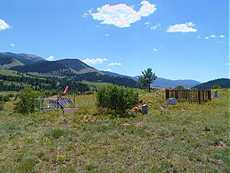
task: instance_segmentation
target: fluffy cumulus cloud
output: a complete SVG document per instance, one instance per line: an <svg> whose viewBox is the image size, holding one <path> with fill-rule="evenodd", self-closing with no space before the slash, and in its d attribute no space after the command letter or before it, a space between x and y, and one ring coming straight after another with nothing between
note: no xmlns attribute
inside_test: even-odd
<svg viewBox="0 0 230 173"><path fill-rule="evenodd" d="M10 28L9 24L7 24L4 20L0 19L0 31L5 30Z"/></svg>
<svg viewBox="0 0 230 173"><path fill-rule="evenodd" d="M102 64L106 61L108 60L105 58L86 58L82 60L83 62L89 65L93 65Z"/></svg>
<svg viewBox="0 0 230 173"><path fill-rule="evenodd" d="M111 62L113 63L109 63L108 66L121 66L121 63L117 62Z"/></svg>
<svg viewBox="0 0 230 173"><path fill-rule="evenodd" d="M144 0L141 2L141 6L139 10L137 11L131 6L128 5L123 3L113 5L109 4L107 4L97 9L96 12L92 12L92 10L89 11L89 15L91 15L92 16L94 20L101 21L101 24L104 24L113 25L117 27L122 28L130 27L131 25L132 24L140 20L141 20L142 17L144 17L148 16L156 11L156 9L157 9L155 5L146 0Z"/></svg>
<svg viewBox="0 0 230 173"><path fill-rule="evenodd" d="M199 31L195 28L195 24L191 23L193 22L187 22L189 23L179 24L172 25L168 27L167 32L195 32Z"/></svg>

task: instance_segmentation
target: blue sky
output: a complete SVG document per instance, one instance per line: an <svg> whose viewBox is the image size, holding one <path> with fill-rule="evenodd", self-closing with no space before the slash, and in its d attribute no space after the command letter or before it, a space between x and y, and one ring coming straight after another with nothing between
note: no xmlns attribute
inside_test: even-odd
<svg viewBox="0 0 230 173"><path fill-rule="evenodd" d="M228 0L222 0L148 0L69 0L1 0L0 5L0 51L31 53L53 60L65 58L78 58L101 70L110 70L114 72L135 76L139 74L145 68L150 67L155 71L158 76L173 79L192 79L203 81L223 77L228 77L229 60L228 49Z"/></svg>

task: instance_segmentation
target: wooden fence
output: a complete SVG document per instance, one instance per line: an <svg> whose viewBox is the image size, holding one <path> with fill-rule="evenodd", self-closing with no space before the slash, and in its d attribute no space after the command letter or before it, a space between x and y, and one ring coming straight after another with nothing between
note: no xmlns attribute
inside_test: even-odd
<svg viewBox="0 0 230 173"><path fill-rule="evenodd" d="M200 104L204 102L211 101L211 90L182 90L170 89L166 89L165 91L165 95L166 99L172 98L176 98L179 101L185 101L192 102L196 102Z"/></svg>

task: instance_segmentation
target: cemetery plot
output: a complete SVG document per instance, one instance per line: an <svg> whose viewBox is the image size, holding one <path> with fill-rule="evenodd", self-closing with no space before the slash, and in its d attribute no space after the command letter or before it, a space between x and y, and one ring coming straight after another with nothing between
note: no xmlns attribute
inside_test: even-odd
<svg viewBox="0 0 230 173"><path fill-rule="evenodd" d="M170 89L166 89L165 92L165 97L167 101L170 98L174 98L180 101L196 102L200 104L209 101L211 101L212 97L211 90L182 90Z"/></svg>

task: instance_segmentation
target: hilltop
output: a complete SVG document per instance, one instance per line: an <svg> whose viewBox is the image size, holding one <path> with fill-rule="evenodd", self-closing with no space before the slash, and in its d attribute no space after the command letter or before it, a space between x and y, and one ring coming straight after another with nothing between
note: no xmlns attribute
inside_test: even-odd
<svg viewBox="0 0 230 173"><path fill-rule="evenodd" d="M0 67L10 68L18 66L28 65L43 61L45 61L45 59L39 56L31 54L25 54L23 53L19 54L8 52L2 52L4 53L0 53Z"/></svg>
<svg viewBox="0 0 230 173"><path fill-rule="evenodd" d="M7 75L7 72L11 71L10 73L12 74L12 71L20 73L33 75L33 77L41 77L58 78L68 78L69 80L80 81L100 82L104 82L127 86L132 87L137 87L137 82L133 79L129 77L119 75L115 76L102 71L96 69L90 66L83 62L79 59L65 59L54 61L48 61L43 58L39 56L28 54L17 54L7 52L9 53L0 53L0 69L6 69L5 75Z"/></svg>
<svg viewBox="0 0 230 173"><path fill-rule="evenodd" d="M225 78L221 78L221 79L212 80L201 84L194 87L192 88L197 89L211 89L215 86L223 88L230 88L230 79Z"/></svg>

